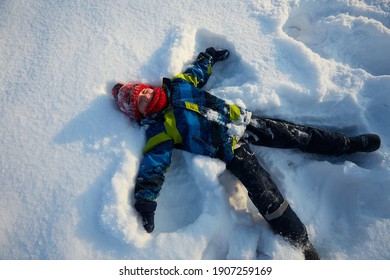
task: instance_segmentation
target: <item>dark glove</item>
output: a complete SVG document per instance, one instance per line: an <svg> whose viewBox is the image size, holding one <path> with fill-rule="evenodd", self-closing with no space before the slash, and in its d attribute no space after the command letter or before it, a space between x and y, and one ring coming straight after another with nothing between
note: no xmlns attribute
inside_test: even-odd
<svg viewBox="0 0 390 280"><path fill-rule="evenodd" d="M154 224L154 212L142 212L140 213L142 217L143 226L146 231L146 232L151 233L154 229L155 225Z"/></svg>
<svg viewBox="0 0 390 280"><path fill-rule="evenodd" d="M155 212L157 205L157 203L153 201L145 201L137 200L135 204L135 208L140 215L141 215L144 229L149 233L151 233L154 229L155 225L154 224L154 218Z"/></svg>
<svg viewBox="0 0 390 280"><path fill-rule="evenodd" d="M215 50L215 48L211 47L210 47L206 49L206 53L210 55L212 58L212 64L215 64L216 62L226 60L229 56L230 54L228 50L226 49L219 50Z"/></svg>

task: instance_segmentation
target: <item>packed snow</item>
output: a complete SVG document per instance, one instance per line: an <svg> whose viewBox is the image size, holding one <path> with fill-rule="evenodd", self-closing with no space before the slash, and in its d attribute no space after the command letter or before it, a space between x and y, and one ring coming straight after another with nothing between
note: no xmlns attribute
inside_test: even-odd
<svg viewBox="0 0 390 280"><path fill-rule="evenodd" d="M253 146L254 151L306 226L312 241L322 259L390 259L390 125L390 3L385 0L340 0L318 1L291 0L237 1L230 0L114 1L22 1L2 0L1 6L0 140L1 165L0 179L0 259L279 259L303 259L302 253L273 232L249 200L243 186L228 172L220 161L175 150L158 203L155 232L145 233L132 205L132 194L145 139L139 126L119 111L109 92L115 82L141 81L160 86L162 77L170 77L178 73L207 47L226 48L232 52L229 60L216 64L206 89L218 96L249 109L256 115L279 118L339 131L352 135L370 132L381 135L382 147L374 153L331 157Z"/></svg>

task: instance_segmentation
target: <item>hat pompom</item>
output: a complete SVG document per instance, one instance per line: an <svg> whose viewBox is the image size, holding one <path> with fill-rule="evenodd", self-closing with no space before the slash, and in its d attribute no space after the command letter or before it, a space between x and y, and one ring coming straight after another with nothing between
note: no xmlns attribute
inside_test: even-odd
<svg viewBox="0 0 390 280"><path fill-rule="evenodd" d="M116 83L112 89L112 95L117 101L118 97L118 95L120 88L125 84L120 83Z"/></svg>

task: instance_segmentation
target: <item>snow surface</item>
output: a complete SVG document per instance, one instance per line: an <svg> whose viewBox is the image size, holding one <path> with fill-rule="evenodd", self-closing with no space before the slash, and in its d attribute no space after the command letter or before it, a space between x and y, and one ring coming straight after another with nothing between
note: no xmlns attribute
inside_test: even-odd
<svg viewBox="0 0 390 280"><path fill-rule="evenodd" d="M303 259L302 253L273 233L248 199L243 186L216 160L176 151L159 199L155 231L151 234L145 233L135 212L128 204L128 193L132 194L144 141L141 130L118 110L110 95L110 87L117 81L141 81L159 85L162 77L177 74L201 51L210 46L230 49L230 60L217 64L206 88L216 95L247 107L256 114L334 129L352 135L369 132L378 133L382 138L382 147L376 153L334 157L304 154L297 151L254 147L255 152L307 227L314 245L322 259L390 259L390 132L389 123L390 91L390 3L385 0L337 0L317 1L282 0L246 1L220 0L124 1L22 1L2 0L0 6L1 19L0 128L1 161L0 180L0 259Z"/></svg>

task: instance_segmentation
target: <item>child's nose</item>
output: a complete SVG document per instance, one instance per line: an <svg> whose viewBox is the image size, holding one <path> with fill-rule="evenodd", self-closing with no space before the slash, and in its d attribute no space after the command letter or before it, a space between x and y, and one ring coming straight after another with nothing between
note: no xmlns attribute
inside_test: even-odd
<svg viewBox="0 0 390 280"><path fill-rule="evenodd" d="M148 91L147 94L147 99L148 101L152 99L153 95L153 91Z"/></svg>

